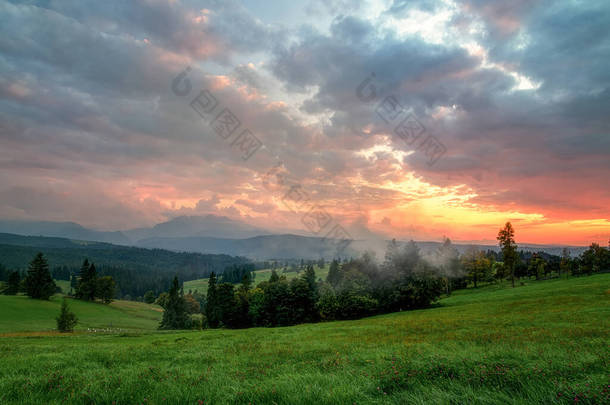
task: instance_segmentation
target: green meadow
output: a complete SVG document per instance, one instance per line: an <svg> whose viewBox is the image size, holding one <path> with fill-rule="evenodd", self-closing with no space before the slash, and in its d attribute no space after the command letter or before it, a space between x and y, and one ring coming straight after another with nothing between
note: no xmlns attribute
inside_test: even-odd
<svg viewBox="0 0 610 405"><path fill-rule="evenodd" d="M203 278L184 282L183 284L185 292L196 290L201 293L206 293L208 286L208 278ZM262 269L260 270L254 271L255 276L254 281L254 286L264 281L268 281L270 278L272 273L272 269ZM314 266L316 277L320 279L325 280L328 274L329 268L329 264L327 264L321 268ZM295 271L288 271L284 272L280 268L275 271L280 275L284 275L289 280L298 277L299 273Z"/></svg>
<svg viewBox="0 0 610 405"><path fill-rule="evenodd" d="M59 309L60 297L56 296L49 302L41 302L22 297L0 297L0 404L46 403L61 404L452 404L609 403L610 273L587 277L535 282L513 289L503 284L459 291L429 309L403 312L351 321L333 322L267 329L215 330L164 333L153 330L160 315L157 307L136 303L117 302L109 305L70 301L70 305L82 322L73 334L52 334L53 318ZM106 327L111 320L113 326L130 330L123 332L87 332L87 327Z"/></svg>
<svg viewBox="0 0 610 405"><path fill-rule="evenodd" d="M79 321L75 331L87 331L87 329L97 329L153 330L157 327L162 316L162 307L131 301L125 301L117 300L108 305L87 302L74 299L68 299L68 303L72 311L77 314ZM55 317L58 315L62 299L61 295L55 295L48 301L33 300L24 295L14 296L0 295L0 335L15 332L53 332L56 328Z"/></svg>

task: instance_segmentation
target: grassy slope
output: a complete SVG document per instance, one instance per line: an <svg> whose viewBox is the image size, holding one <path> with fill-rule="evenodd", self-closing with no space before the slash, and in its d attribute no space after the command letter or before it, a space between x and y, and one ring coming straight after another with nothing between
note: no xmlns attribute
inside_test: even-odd
<svg viewBox="0 0 610 405"><path fill-rule="evenodd" d="M432 309L397 313L354 321L334 322L273 329L225 330L163 334L158 333L132 337L97 335L33 338L0 338L0 403L145 403L274 403L278 404L409 403L485 403L489 404L572 403L576 394L580 403L608 401L610 274L575 279L540 282L515 289L488 288L462 291L442 301L442 306Z"/></svg>
<svg viewBox="0 0 610 405"><path fill-rule="evenodd" d="M207 288L208 278L193 280L184 282L184 289L186 293L190 290L194 291L196 290L201 293L207 293ZM268 281L271 276L272 269L255 270L255 274L254 285L264 281ZM329 266L327 263L323 268L314 267L317 277L325 280L328 274ZM288 280L289 280L298 276L298 272L292 272L282 273L281 269L277 271L279 275L284 274Z"/></svg>
<svg viewBox="0 0 610 405"><path fill-rule="evenodd" d="M158 326L162 313L161 307L128 301L116 301L108 305L68 299L70 308L77 316L79 320L76 330L87 330L87 328L105 328L137 330L154 330ZM62 298L59 294L54 296L48 301L34 300L22 295L18 296L6 296L0 295L0 333L35 331L50 331L56 328L55 318L59 313Z"/></svg>
<svg viewBox="0 0 610 405"><path fill-rule="evenodd" d="M54 280L57 286L61 288L62 292L62 293L67 294L70 292L70 281L68 280Z"/></svg>

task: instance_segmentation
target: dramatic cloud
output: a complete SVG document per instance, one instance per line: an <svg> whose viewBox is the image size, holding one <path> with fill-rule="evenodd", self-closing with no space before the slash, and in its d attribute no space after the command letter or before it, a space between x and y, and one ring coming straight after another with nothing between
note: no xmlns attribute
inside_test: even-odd
<svg viewBox="0 0 610 405"><path fill-rule="evenodd" d="M163 0L84 2L80 1L0 2L0 218L70 220L110 230L147 225L178 215L221 214L270 230L300 230L304 235L313 232L303 215L313 206L358 237L386 237L491 241L504 220L514 221L521 241L587 244L593 240L605 243L610 234L610 128L607 107L610 103L610 5L604 1L572 2L520 1L506 3L469 0L348 2L342 1L311 1L288 6L282 2ZM227 107L242 125L225 141L189 104L205 88L219 103L214 115ZM247 161L236 137L247 127L263 144ZM416 146L430 134L447 150L432 166L429 153ZM405 142L394 129L408 112L415 120L413 142ZM395 101L406 110L396 121L383 109ZM295 204L295 194L309 202Z"/></svg>

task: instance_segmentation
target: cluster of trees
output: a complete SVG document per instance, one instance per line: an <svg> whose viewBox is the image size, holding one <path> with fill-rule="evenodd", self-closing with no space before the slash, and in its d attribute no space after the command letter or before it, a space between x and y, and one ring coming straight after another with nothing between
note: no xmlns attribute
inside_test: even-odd
<svg viewBox="0 0 610 405"><path fill-rule="evenodd" d="M564 268L571 271L576 275L589 275L610 269L610 242L607 250L596 243L592 243L588 249L582 253L580 257L576 260L570 260L569 255L562 257L562 263Z"/></svg>
<svg viewBox="0 0 610 405"><path fill-rule="evenodd" d="M259 268L270 269L275 270L282 274L293 272L299 274L304 271L310 266L317 266L320 268L324 267L326 262L323 257L316 260L309 259L307 260L302 258L300 259L289 259L269 261L262 262L260 263L256 263L257 270ZM260 267L262 263L265 267Z"/></svg>
<svg viewBox="0 0 610 405"><path fill-rule="evenodd" d="M159 249L148 249L94 242L83 244L76 243L67 239L12 235L4 234L0 241L0 260L6 268L0 267L0 281L8 281L9 272L17 271L23 279L29 261L41 250L51 265L50 272L54 280L69 280L78 278L83 258L87 257L90 262L95 262L97 274L101 276L110 276L116 281L116 298L132 300L142 300L145 293L151 289L157 295L170 289L174 274L180 274L181 280L192 280L209 277L211 272L222 273L226 267L251 263L247 258L218 254L207 254L176 252ZM256 263L257 268L261 265Z"/></svg>
<svg viewBox="0 0 610 405"><path fill-rule="evenodd" d="M243 264L233 265L224 269L223 273L221 278L223 282L235 284L240 283L244 277L248 277L253 278L254 274L255 267L253 263L247 263Z"/></svg>
<svg viewBox="0 0 610 405"><path fill-rule="evenodd" d="M24 292L29 296L36 299L48 300L58 289L50 273L48 262L42 253L38 253L30 262L24 277L19 271L9 271L0 264L0 271L1 281L5 281L5 285L2 293L8 295L15 295L20 292Z"/></svg>
<svg viewBox="0 0 610 405"><path fill-rule="evenodd" d="M537 280L550 277L554 273L559 277L571 275L576 276L587 275L610 270L610 240L608 248L601 247L598 243L593 243L578 257L571 257L569 250L564 248L561 257L543 252L527 253L522 251L518 252L514 239L514 229L509 221L498 233L498 240L501 248L501 252L498 259L502 261L497 267L496 278L500 279L509 275L514 288L515 279L535 277Z"/></svg>
<svg viewBox="0 0 610 405"><path fill-rule="evenodd" d="M190 329L192 324L192 319L189 313L186 300L185 300L183 292L179 284L178 278L174 277L171 288L162 301L158 303L164 308L162 320L159 326L160 329Z"/></svg>
<svg viewBox="0 0 610 405"><path fill-rule="evenodd" d="M38 252L30 262L24 278L19 271L8 271L1 265L5 279L5 287L2 293L8 295L15 295L22 292L33 298L47 300L54 294L61 291L56 284L49 268L49 264L47 259L42 252ZM79 273L78 277L71 276L72 286L75 290L74 296L79 299L92 301L99 298L105 303L109 303L114 299L116 284L112 277L106 276L98 277L94 264L85 259Z"/></svg>
<svg viewBox="0 0 610 405"><path fill-rule="evenodd" d="M223 327L232 328L244 328L254 326L282 326L322 320L345 319L355 319L370 315L410 309L427 307L434 303L447 288L447 281L439 276L437 271L421 257L418 247L412 241L402 248L394 240L389 246L385 261L379 265L371 254L365 254L360 258L341 262L334 260L330 265L327 280L316 279L313 263L307 264L302 274L291 280L273 270L270 280L261 282L253 289L251 272L244 272L240 285L218 280L214 273L209 276L207 293L202 308L202 325L211 328ZM193 326L187 297L179 287L179 280L175 277L171 290L165 295L161 295L157 302L164 307L164 315L160 329L179 329Z"/></svg>
<svg viewBox="0 0 610 405"><path fill-rule="evenodd" d="M18 271L6 271L5 276L4 274L2 280L4 280L6 284L2 293L8 295L16 295L22 288L21 281L22 283L21 277L21 273Z"/></svg>
<svg viewBox="0 0 610 405"><path fill-rule="evenodd" d="M316 279L313 261L292 264L298 269L299 276L290 280L275 270L282 270L282 265L274 262L271 278L253 287L251 267L233 267L219 279L214 272L209 276L207 297L196 294L184 294L176 278L170 292L161 295L156 302L162 305L168 313L160 327L170 329L197 326L189 315L196 314L201 310L201 326L212 328L244 328L254 326L283 326L323 320L354 319L371 315L431 306L442 295L471 285L476 288L482 283L509 279L513 286L520 277L542 278L557 275L582 275L610 269L610 250L593 244L577 258L572 258L566 249L561 257L542 252L532 253L517 250L514 227L508 222L498 233L499 252L491 250L481 251L473 247L469 248L461 255L448 238L436 251L423 254L414 241L402 245L394 240L389 242L383 262L379 263L371 253L365 253L361 258L331 262L326 280ZM235 284L237 277L241 277L241 283Z"/></svg>
<svg viewBox="0 0 610 405"><path fill-rule="evenodd" d="M81 267L78 278L73 278L75 290L74 296L79 299L89 301L94 301L99 298L103 303L109 303L115 298L116 290L116 284L114 280L111 276L98 276L94 263L89 263L88 259L85 259Z"/></svg>

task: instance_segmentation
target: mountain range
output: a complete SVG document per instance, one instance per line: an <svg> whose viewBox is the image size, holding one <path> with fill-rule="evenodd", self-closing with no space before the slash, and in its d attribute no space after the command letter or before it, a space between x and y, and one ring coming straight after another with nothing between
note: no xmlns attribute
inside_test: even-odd
<svg viewBox="0 0 610 405"><path fill-rule="evenodd" d="M311 259L340 257L354 257L367 250L375 252L379 257L383 257L387 241L382 239L372 240L355 240L344 250L338 251L335 243L319 237L302 236L293 234L276 234L227 217L211 215L203 216L181 216L148 228L140 228L122 231L100 231L87 228L73 222L28 221L0 220L0 232L20 235L57 237L85 241L103 242L118 245L163 249L179 252L188 252L242 256L257 260L276 259ZM520 245L518 249L528 251L543 251L560 256L563 246L533 245ZM429 251L439 246L440 242L417 242L423 252ZM569 247L572 255L579 255L585 248L583 247ZM462 253L471 244L453 244ZM475 245L482 250L499 248L494 245Z"/></svg>
<svg viewBox="0 0 610 405"><path fill-rule="evenodd" d="M134 245L142 239L157 238L212 237L235 239L246 238L270 233L270 232L224 216L210 215L203 216L180 216L148 228L139 228L121 231L100 231L86 228L77 223L71 222L0 220L0 232L28 236L44 236L103 242L121 245Z"/></svg>

